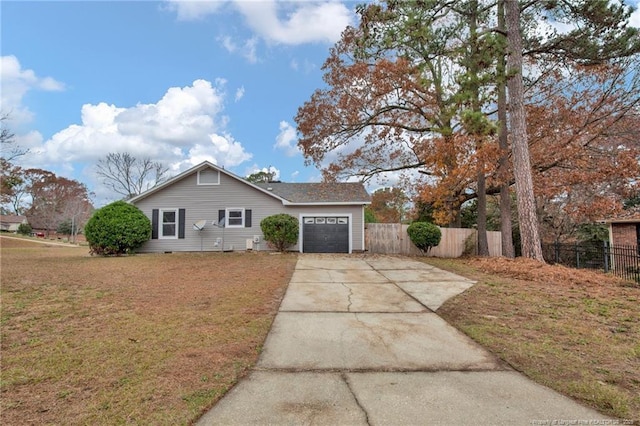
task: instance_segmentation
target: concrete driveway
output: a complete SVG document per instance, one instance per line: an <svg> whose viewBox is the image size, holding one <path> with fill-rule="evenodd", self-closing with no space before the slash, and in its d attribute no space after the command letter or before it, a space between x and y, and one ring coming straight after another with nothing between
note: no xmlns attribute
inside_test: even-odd
<svg viewBox="0 0 640 426"><path fill-rule="evenodd" d="M473 281L408 258L373 255L307 255L301 255L255 370L223 398L196 424L200 425L237 424L337 425L508 424L552 424L553 420L566 422L604 420L608 418L526 378L513 370L440 318L435 312L443 302L473 285Z"/></svg>

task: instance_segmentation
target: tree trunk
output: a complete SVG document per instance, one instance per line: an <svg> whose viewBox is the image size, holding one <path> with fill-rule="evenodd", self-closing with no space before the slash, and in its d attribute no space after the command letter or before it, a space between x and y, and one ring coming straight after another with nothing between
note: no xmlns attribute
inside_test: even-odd
<svg viewBox="0 0 640 426"><path fill-rule="evenodd" d="M505 5L506 17L508 52L508 58L507 62L510 121L512 136L512 146L513 164L517 201L519 224L522 242L522 256L544 262L539 233L528 146L528 141L524 103L524 92L522 74L522 38L520 26L520 17L519 2L515 0L507 0Z"/></svg>
<svg viewBox="0 0 640 426"><path fill-rule="evenodd" d="M478 171L477 182L478 197L477 202L477 220L478 242L478 256L489 256L489 250L487 232L487 224L486 179L484 174L484 170Z"/></svg>
<svg viewBox="0 0 640 426"><path fill-rule="evenodd" d="M498 77L497 90L497 100L499 129L498 138L500 153L498 172L499 179L503 182L500 187L500 218L502 249L502 256L509 258L515 258L515 253L512 232L511 207L511 198L509 180L509 169L508 165L509 159L509 148L507 130L506 71L506 60L504 55L500 55L498 59L497 70ZM504 0L498 1L498 26L500 30L505 30Z"/></svg>
<svg viewBox="0 0 640 426"><path fill-rule="evenodd" d="M477 173L477 246L479 256L489 256L488 238L487 235L486 186L485 167L483 154L478 156ZM480 51L477 28L478 14L478 2L474 0L469 3L470 9L469 21L470 43L470 60L468 64L468 72L474 77L480 73L479 64L482 54ZM470 104L472 111L481 113L480 92L479 83L475 80L469 88ZM478 132L479 129L475 128L471 133L475 133L476 147L479 154L482 150L482 146L484 142L484 134Z"/></svg>

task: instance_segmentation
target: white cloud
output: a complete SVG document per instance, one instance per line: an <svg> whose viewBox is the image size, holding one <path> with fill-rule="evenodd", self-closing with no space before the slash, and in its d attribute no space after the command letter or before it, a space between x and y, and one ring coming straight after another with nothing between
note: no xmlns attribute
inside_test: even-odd
<svg viewBox="0 0 640 426"><path fill-rule="evenodd" d="M65 87L63 83L59 82L54 79L50 77L46 77L42 79L41 79L39 83L39 88L46 91L62 91L66 88Z"/></svg>
<svg viewBox="0 0 640 426"><path fill-rule="evenodd" d="M57 91L61 91L65 89L65 85L51 77L38 77L34 71L30 69L23 69L18 59L12 55L0 57L0 103L3 113L9 113L13 129L32 120L33 114L28 108L22 105L23 98L30 90Z"/></svg>
<svg viewBox="0 0 640 426"><path fill-rule="evenodd" d="M322 42L333 43L339 39L342 32L346 26L354 22L355 15L342 3L334 0L314 1L287 1L269 0L249 1L243 0L221 1L166 0L166 9L176 13L179 20L197 20L220 12L226 4L231 3L243 15L249 28L265 41L290 45L296 45L313 42Z"/></svg>
<svg viewBox="0 0 640 426"><path fill-rule="evenodd" d="M86 104L82 107L80 124L74 124L56 133L48 140L38 145L30 144L31 151L24 160L40 165L55 164L60 168L75 162L95 163L111 152L127 152L139 157L147 157L165 164L174 172L179 172L204 160L208 160L225 167L234 167L250 159L252 154L246 152L242 145L224 130L228 119L223 114L225 93L221 88L225 80L217 80L218 87L205 80L195 80L191 86L170 88L157 103L136 105L131 107L119 107L102 103L96 105Z"/></svg>
<svg viewBox="0 0 640 426"><path fill-rule="evenodd" d="M43 141L43 137L41 133L37 131L33 130L23 134L16 134L15 137L16 145L22 149L29 150L33 148L39 147Z"/></svg>
<svg viewBox="0 0 640 426"><path fill-rule="evenodd" d="M239 43L233 40L230 36L227 35L216 38L222 47L230 53L238 53L246 59L249 63L254 64L258 62L257 47L259 40L256 36Z"/></svg>
<svg viewBox="0 0 640 426"><path fill-rule="evenodd" d="M228 52L233 53L237 50L237 46L236 44L231 37L227 35L228 36L222 36L217 38L220 43Z"/></svg>
<svg viewBox="0 0 640 426"><path fill-rule="evenodd" d="M209 15L217 12L224 5L224 1L198 0L166 0L164 9L174 12L176 12L178 20L183 21L190 21L202 19Z"/></svg>
<svg viewBox="0 0 640 426"><path fill-rule="evenodd" d="M258 62L257 47L258 39L254 37L249 39L244 43L242 51L243 56L249 61L247 62L254 64Z"/></svg>
<svg viewBox="0 0 640 426"><path fill-rule="evenodd" d="M640 1L637 1L635 5L634 5L636 9L631 15L629 21L631 26L638 28L640 28Z"/></svg>
<svg viewBox="0 0 640 426"><path fill-rule="evenodd" d="M273 148L283 151L286 156L293 157L300 152L297 146L297 138L296 129L286 121L281 121L279 125L280 131L276 138L276 142Z"/></svg>
<svg viewBox="0 0 640 426"><path fill-rule="evenodd" d="M243 85L236 90L235 99L234 97L235 102L237 102L241 100L244 96L245 92L245 89Z"/></svg>
<svg viewBox="0 0 640 426"><path fill-rule="evenodd" d="M305 74L308 74L313 71L317 68L315 64L311 62L307 59L305 59L301 65L296 59L292 59L290 62L290 66L294 71L298 71L302 70Z"/></svg>
<svg viewBox="0 0 640 426"><path fill-rule="evenodd" d="M313 42L323 42L332 43L338 40L345 27L352 23L354 16L344 4L334 1L312 2L279 2L275 0L263 0L259 1L236 1L235 6L244 16L250 28L266 41L291 45L296 45Z"/></svg>

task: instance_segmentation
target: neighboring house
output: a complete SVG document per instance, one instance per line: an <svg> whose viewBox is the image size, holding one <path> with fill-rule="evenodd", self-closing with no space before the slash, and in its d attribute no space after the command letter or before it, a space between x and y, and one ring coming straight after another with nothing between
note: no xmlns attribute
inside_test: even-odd
<svg viewBox="0 0 640 426"><path fill-rule="evenodd" d="M247 250L270 250L261 233L260 223L265 217L280 213L290 214L299 220L300 228L299 241L291 250L303 252L335 252L348 253L364 251L364 206L370 203L370 197L361 183L268 183L254 184L209 162L204 162L129 200L146 214L152 222L152 237L139 251L146 252Z"/></svg>
<svg viewBox="0 0 640 426"><path fill-rule="evenodd" d="M635 246L640 248L640 210L631 210L615 218L604 220L604 223L609 224L609 239L612 246Z"/></svg>
<svg viewBox="0 0 640 426"><path fill-rule="evenodd" d="M0 215L0 231L13 232L18 232L18 227L22 224L28 224L27 218L25 216L17 215Z"/></svg>
<svg viewBox="0 0 640 426"><path fill-rule="evenodd" d="M626 278L640 280L640 209L634 209L626 212L615 218L608 219L603 222L609 225L609 239L611 246L611 268L615 271L620 271L620 275Z"/></svg>

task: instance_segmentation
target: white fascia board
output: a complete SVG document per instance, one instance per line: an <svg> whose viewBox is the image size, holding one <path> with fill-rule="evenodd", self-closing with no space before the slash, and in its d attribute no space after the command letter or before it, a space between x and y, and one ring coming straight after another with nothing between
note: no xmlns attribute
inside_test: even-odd
<svg viewBox="0 0 640 426"><path fill-rule="evenodd" d="M330 206L328 205L335 206L342 206L365 205L370 205L371 203L370 201L366 201L344 202L309 202L303 203L291 202L283 199L283 205L292 206Z"/></svg>
<svg viewBox="0 0 640 426"><path fill-rule="evenodd" d="M281 197L252 183L247 181L231 172L208 161L205 161L179 174L156 186L126 201L131 204L133 204L142 199L169 186L178 181L206 167L208 167L239 181L270 196L279 200L286 201Z"/></svg>
<svg viewBox="0 0 640 426"><path fill-rule="evenodd" d="M294 203L290 201L283 200L281 205L288 206L362 206L371 204L371 202L365 201L361 201L349 203L350 202L330 203Z"/></svg>

